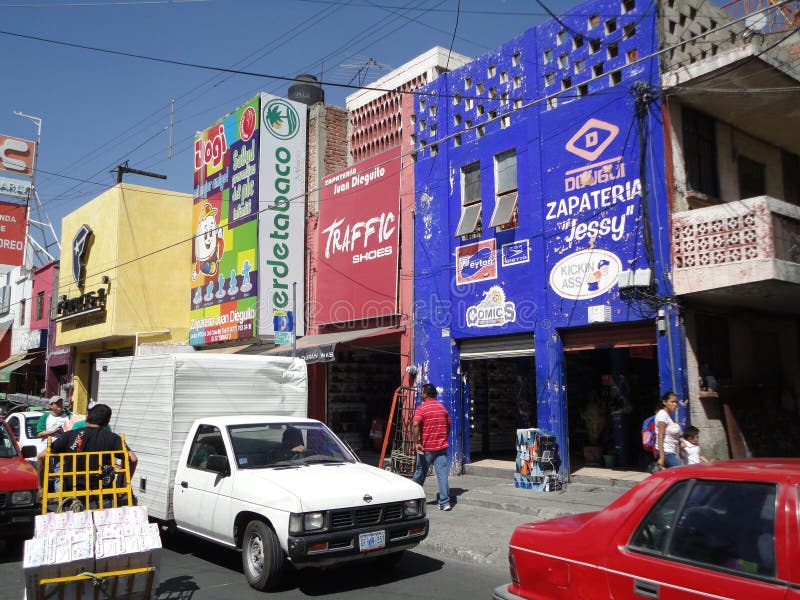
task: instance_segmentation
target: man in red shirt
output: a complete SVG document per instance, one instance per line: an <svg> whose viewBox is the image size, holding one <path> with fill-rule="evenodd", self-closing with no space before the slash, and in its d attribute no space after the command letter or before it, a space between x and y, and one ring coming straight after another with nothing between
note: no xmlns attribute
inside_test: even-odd
<svg viewBox="0 0 800 600"><path fill-rule="evenodd" d="M412 428L417 456L416 467L412 480L420 485L424 484L430 463L434 466L438 482L437 502L440 510L451 511L448 480L449 468L447 453L451 422L447 409L436 399L437 391L434 385L428 383L422 386L422 404L415 409Z"/></svg>

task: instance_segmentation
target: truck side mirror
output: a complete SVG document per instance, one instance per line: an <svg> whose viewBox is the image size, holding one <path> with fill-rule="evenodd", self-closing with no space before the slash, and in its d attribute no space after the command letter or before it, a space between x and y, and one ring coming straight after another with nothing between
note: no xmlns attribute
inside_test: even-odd
<svg viewBox="0 0 800 600"><path fill-rule="evenodd" d="M207 470L225 475L230 474L229 463L226 455L211 454L208 457L206 465Z"/></svg>
<svg viewBox="0 0 800 600"><path fill-rule="evenodd" d="M34 458L37 456L37 448L31 445L27 445L22 447L22 456L27 459Z"/></svg>

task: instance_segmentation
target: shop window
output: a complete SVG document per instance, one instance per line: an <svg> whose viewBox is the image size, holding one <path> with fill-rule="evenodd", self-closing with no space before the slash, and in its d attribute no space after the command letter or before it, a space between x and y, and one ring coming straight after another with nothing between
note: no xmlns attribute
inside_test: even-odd
<svg viewBox="0 0 800 600"><path fill-rule="evenodd" d="M0 288L0 314L5 315L9 313L10 309L10 300L11 290L9 285L5 285Z"/></svg>
<svg viewBox="0 0 800 600"><path fill-rule="evenodd" d="M44 292L39 292L36 298L35 319L38 320L42 319L44 314Z"/></svg>
<svg viewBox="0 0 800 600"><path fill-rule="evenodd" d="M740 199L749 198L766 194L765 169L765 165L749 158L745 156L740 155L737 160L737 167Z"/></svg>
<svg viewBox="0 0 800 600"><path fill-rule="evenodd" d="M495 173L496 191L495 206L489 226L502 230L517 227L517 203L518 193L517 170L517 161L516 150L512 149L495 156Z"/></svg>
<svg viewBox="0 0 800 600"><path fill-rule="evenodd" d="M784 200L796 204L800 204L800 156L783 150L782 155L782 166L783 180Z"/></svg>
<svg viewBox="0 0 800 600"><path fill-rule="evenodd" d="M460 237L479 237L481 233L481 198L480 163L476 162L461 168L461 189L462 195L461 214L455 236Z"/></svg>
<svg viewBox="0 0 800 600"><path fill-rule="evenodd" d="M717 162L717 149L715 135L715 120L709 116L684 106L682 110L684 155L688 189L718 198L719 188Z"/></svg>

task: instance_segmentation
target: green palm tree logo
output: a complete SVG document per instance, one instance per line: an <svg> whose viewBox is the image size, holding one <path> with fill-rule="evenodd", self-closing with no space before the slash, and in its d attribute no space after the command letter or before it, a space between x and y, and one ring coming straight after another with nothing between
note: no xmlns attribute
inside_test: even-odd
<svg viewBox="0 0 800 600"><path fill-rule="evenodd" d="M282 99L272 99L263 107L263 122L270 133L275 137L279 139L286 140L293 138L298 132L299 128L299 117L294 107L286 101Z"/></svg>

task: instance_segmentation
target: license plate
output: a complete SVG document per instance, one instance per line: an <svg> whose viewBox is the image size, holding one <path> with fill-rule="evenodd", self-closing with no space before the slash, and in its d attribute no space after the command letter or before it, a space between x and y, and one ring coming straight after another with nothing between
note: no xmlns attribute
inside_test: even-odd
<svg viewBox="0 0 800 600"><path fill-rule="evenodd" d="M385 531L379 531L367 533L363 533L359 535L359 548L361 552L378 549L385 547Z"/></svg>

